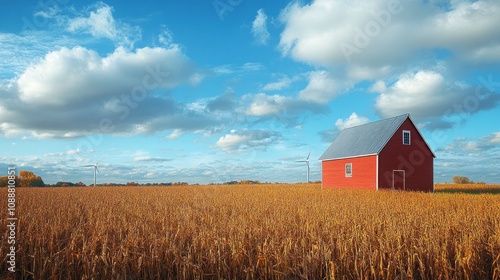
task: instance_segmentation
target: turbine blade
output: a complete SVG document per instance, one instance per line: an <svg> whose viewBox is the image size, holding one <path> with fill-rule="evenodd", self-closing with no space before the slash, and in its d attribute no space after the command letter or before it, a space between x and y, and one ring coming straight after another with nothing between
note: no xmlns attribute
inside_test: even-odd
<svg viewBox="0 0 500 280"><path fill-rule="evenodd" d="M84 166L79 166L82 167L93 167L95 165L82 165Z"/></svg>
<svg viewBox="0 0 500 280"><path fill-rule="evenodd" d="M97 166L96 164L95 169L97 172L98 174L99 172L99 171Z"/></svg>
<svg viewBox="0 0 500 280"><path fill-rule="evenodd" d="M312 151L310 151L306 159L306 160L310 160L309 159L311 152Z"/></svg>
<svg viewBox="0 0 500 280"><path fill-rule="evenodd" d="M104 158L108 156L109 155L106 155L100 159L96 164L96 165L101 162Z"/></svg>

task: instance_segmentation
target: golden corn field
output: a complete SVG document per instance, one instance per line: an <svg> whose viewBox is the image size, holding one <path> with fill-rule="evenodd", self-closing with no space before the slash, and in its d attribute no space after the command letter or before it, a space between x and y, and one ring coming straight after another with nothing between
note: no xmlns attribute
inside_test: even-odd
<svg viewBox="0 0 500 280"><path fill-rule="evenodd" d="M2 214L0 232L2 239L0 254L2 258L0 278L11 279L500 279L500 185L438 185L435 193L415 193L388 191L322 190L319 184L297 185L270 185L151 187L21 188L16 191L18 224L15 274L7 271L6 216ZM7 190L2 191L1 209L7 209Z"/></svg>

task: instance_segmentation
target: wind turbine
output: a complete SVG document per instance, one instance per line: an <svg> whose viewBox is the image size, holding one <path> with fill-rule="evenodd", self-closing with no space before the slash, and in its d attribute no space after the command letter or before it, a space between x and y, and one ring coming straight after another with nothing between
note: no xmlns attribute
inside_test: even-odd
<svg viewBox="0 0 500 280"><path fill-rule="evenodd" d="M99 173L98 166L98 164L108 155L106 155L97 162L95 164L89 165L85 165L81 167L93 167L94 171L94 188L96 185L96 174Z"/></svg>
<svg viewBox="0 0 500 280"><path fill-rule="evenodd" d="M310 169L309 164L309 159L311 152L312 151L310 151L306 159L304 160L300 160L296 162L305 162L307 166L307 183L309 183L309 173Z"/></svg>

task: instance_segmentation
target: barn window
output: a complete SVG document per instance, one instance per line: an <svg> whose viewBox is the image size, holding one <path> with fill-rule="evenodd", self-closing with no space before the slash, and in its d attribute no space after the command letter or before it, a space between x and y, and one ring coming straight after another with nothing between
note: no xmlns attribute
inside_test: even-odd
<svg viewBox="0 0 500 280"><path fill-rule="evenodd" d="M345 165L345 177L352 177L352 163L348 163L346 164Z"/></svg>
<svg viewBox="0 0 500 280"><path fill-rule="evenodd" d="M403 130L403 144L405 145L409 145L411 144L410 131L406 130Z"/></svg>

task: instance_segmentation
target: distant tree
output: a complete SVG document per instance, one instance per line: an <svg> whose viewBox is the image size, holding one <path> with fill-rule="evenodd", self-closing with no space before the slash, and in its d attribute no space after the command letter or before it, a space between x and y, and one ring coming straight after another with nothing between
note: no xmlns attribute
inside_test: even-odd
<svg viewBox="0 0 500 280"><path fill-rule="evenodd" d="M54 185L57 187L70 187L79 186L78 184L80 183L84 185L82 186L86 186L84 184L80 182L76 184L71 182L58 182Z"/></svg>
<svg viewBox="0 0 500 280"><path fill-rule="evenodd" d="M260 181L258 180L239 180L241 181L237 184L260 184Z"/></svg>
<svg viewBox="0 0 500 280"><path fill-rule="evenodd" d="M19 181L19 187L44 187L45 185L41 177L40 176L36 176L33 172L24 170L21 170L18 177Z"/></svg>
<svg viewBox="0 0 500 280"><path fill-rule="evenodd" d="M4 176L0 177L0 187L4 187L8 186L8 176Z"/></svg>
<svg viewBox="0 0 500 280"><path fill-rule="evenodd" d="M468 178L469 177L464 176L452 176L452 181L456 184L471 184L474 182L472 181Z"/></svg>

